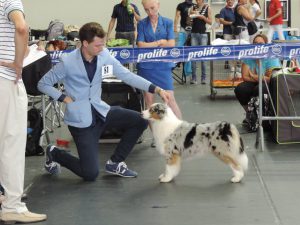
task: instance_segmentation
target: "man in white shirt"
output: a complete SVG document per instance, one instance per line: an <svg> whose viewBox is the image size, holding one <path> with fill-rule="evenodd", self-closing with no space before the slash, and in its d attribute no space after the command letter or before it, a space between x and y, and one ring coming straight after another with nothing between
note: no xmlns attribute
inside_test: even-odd
<svg viewBox="0 0 300 225"><path fill-rule="evenodd" d="M0 214L0 219L6 224L18 222L25 223L38 222L46 219L46 215L42 214L37 214L29 212L25 204L20 201L23 193L24 180L25 160L26 131L27 123L27 104L28 104L26 91L23 83L21 79L22 69L24 56L27 48L28 36L28 27L24 18L23 7L20 0L0 0L0 94L0 105L1 103L0 117L0 182L4 189L5 197L1 205L2 211Z"/></svg>

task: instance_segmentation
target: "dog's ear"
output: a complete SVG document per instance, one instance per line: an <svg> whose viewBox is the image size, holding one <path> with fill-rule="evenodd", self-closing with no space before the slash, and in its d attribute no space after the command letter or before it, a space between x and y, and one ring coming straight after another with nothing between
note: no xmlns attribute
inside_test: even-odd
<svg viewBox="0 0 300 225"><path fill-rule="evenodd" d="M160 114L165 114L166 111L168 106L164 103L161 103L157 104L157 112Z"/></svg>
<svg viewBox="0 0 300 225"><path fill-rule="evenodd" d="M161 119L162 119L165 114L167 109L165 105L161 103L157 103L157 104L151 106L150 109L150 113L152 116L152 118Z"/></svg>

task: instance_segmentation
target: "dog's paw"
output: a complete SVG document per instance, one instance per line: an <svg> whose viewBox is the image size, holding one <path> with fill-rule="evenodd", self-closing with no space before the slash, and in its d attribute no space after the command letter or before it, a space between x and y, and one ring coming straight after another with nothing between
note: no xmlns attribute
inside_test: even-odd
<svg viewBox="0 0 300 225"><path fill-rule="evenodd" d="M166 183L172 181L173 178L169 176L165 176L165 174L161 174L159 177L160 182L162 183Z"/></svg>
<svg viewBox="0 0 300 225"><path fill-rule="evenodd" d="M164 178L164 173L159 176L159 181L163 176Z"/></svg>
<svg viewBox="0 0 300 225"><path fill-rule="evenodd" d="M241 182L241 180L242 178L238 176L235 176L231 178L231 182L233 183L237 183Z"/></svg>

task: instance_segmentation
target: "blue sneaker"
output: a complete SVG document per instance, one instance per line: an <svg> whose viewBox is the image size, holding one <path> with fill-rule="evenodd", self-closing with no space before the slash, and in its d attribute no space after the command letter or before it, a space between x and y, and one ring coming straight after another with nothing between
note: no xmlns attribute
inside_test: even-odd
<svg viewBox="0 0 300 225"><path fill-rule="evenodd" d="M54 161L53 160L52 154L51 151L56 147L53 145L48 145L46 149L46 161L44 165L45 170L49 173L53 175L59 174L61 171L61 169L60 164Z"/></svg>
<svg viewBox="0 0 300 225"><path fill-rule="evenodd" d="M128 177L129 178L133 177L137 177L137 172L134 171L129 169L128 168L125 162L123 162L115 163L110 160L108 160L105 167L106 171L106 172L117 175L124 177Z"/></svg>

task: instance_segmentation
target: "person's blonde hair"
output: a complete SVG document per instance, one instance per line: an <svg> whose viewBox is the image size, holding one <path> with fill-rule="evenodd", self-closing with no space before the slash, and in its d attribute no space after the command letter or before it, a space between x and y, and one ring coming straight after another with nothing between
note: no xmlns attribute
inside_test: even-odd
<svg viewBox="0 0 300 225"><path fill-rule="evenodd" d="M144 4L150 1L156 1L154 2L159 3L159 0L142 0L142 2L140 3Z"/></svg>

